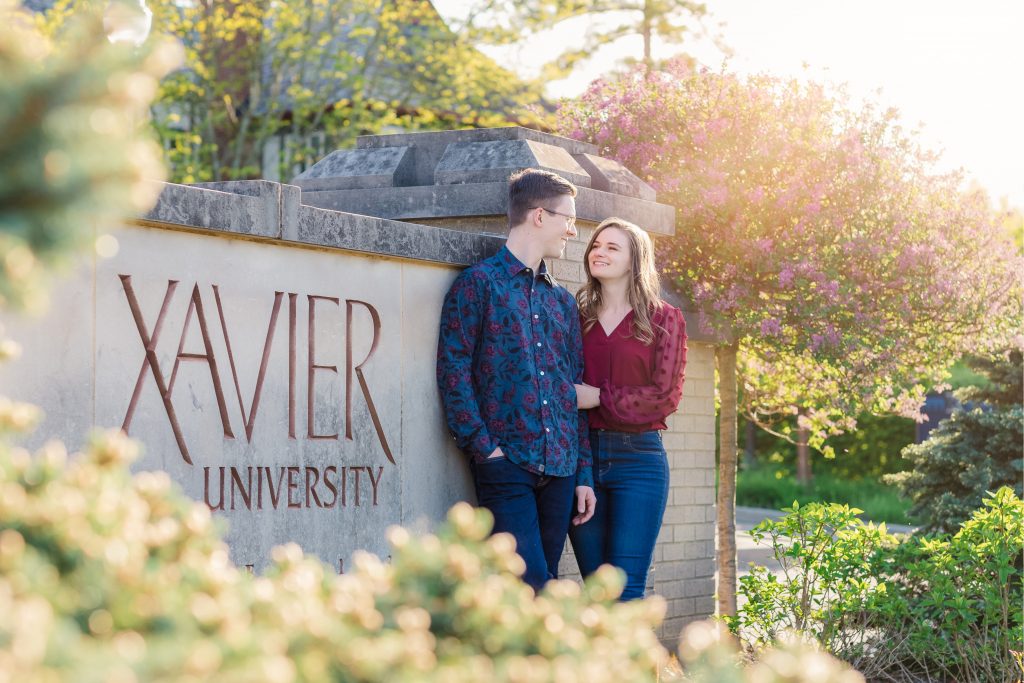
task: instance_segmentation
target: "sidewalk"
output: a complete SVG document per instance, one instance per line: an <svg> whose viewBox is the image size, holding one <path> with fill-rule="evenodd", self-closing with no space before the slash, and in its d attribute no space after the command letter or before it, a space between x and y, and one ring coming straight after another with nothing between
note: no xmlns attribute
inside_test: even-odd
<svg viewBox="0 0 1024 683"><path fill-rule="evenodd" d="M773 556L770 545L757 545L749 535L749 530L765 519L779 519L784 513L776 510L736 506L736 522L737 574L737 579L750 573L750 564L769 567L781 577L781 569L780 565Z"/></svg>
<svg viewBox="0 0 1024 683"><path fill-rule="evenodd" d="M748 532L752 528L765 519L778 519L784 515L781 511L769 509L737 506L736 515L737 576L741 577L749 574L750 563L768 567L781 577L780 564L773 558L771 547L766 543L759 546L753 541ZM892 525L886 524L887 530L891 533L910 533L914 531L915 527L903 525Z"/></svg>

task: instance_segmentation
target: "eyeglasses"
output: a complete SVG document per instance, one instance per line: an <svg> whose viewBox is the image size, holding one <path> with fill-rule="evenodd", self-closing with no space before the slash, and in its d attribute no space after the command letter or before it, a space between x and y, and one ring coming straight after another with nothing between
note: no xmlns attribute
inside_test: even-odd
<svg viewBox="0 0 1024 683"><path fill-rule="evenodd" d="M530 207L531 210L538 208L551 214L558 215L567 218L567 227L572 228L576 221L576 216L548 209L545 207Z"/></svg>

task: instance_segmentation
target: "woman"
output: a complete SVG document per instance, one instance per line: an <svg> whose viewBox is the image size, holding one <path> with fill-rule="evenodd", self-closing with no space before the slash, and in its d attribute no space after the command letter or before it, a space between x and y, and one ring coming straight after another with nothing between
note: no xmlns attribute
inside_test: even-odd
<svg viewBox="0 0 1024 683"><path fill-rule="evenodd" d="M597 501L595 516L584 524L575 519L570 537L582 576L586 577L606 562L623 570L627 577L621 600L642 598L668 495L669 469L660 433L681 399L686 353L685 323L681 311L662 300L651 240L645 231L619 218L609 218L598 225L583 258L588 281L577 294L584 337L584 385L576 385L579 408L589 409L590 433Z"/></svg>

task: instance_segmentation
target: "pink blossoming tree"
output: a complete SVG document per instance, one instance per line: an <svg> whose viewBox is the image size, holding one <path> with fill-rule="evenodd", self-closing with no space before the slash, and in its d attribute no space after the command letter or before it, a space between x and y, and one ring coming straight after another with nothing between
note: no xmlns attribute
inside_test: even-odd
<svg viewBox="0 0 1024 683"><path fill-rule="evenodd" d="M766 428L795 413L813 445L830 455L825 438L856 426L853 416L865 411L917 415L927 387L944 380L946 368L967 350L978 351L1004 342L1021 324L1020 258L999 228L984 194L962 192L960 175L935 172L936 155L918 146L914 134L901 126L896 112L868 104L854 105L843 91L762 75L747 77L691 69L680 61L659 72L639 69L616 81L596 81L579 100L565 104L560 113L562 133L599 144L601 154L619 159L655 187L661 201L677 207L676 235L659 243L660 262L667 281L701 312L701 323L729 340L717 348L721 413L718 524L719 613L735 614L735 495L737 410Z"/></svg>

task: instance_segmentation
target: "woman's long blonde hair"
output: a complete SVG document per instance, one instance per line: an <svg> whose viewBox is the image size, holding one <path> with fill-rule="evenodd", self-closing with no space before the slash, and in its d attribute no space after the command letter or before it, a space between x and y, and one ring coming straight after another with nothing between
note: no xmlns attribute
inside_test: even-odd
<svg viewBox="0 0 1024 683"><path fill-rule="evenodd" d="M598 312L603 304L601 283L592 276L589 263L589 255L598 236L607 228L619 228L628 238L631 257L630 272L632 276L628 290L628 301L634 313L632 324L632 336L648 346L655 337L650 315L662 305L660 294L660 278L655 264L653 243L649 235L636 225L617 217L610 217L601 222L596 228L586 248L583 259L587 280L576 296L582 320L584 334L598 321Z"/></svg>

